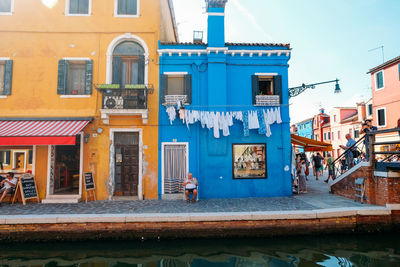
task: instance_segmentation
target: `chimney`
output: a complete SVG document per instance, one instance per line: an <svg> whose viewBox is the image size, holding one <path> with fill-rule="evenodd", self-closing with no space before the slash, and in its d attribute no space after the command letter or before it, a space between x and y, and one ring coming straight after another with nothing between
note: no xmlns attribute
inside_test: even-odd
<svg viewBox="0 0 400 267"><path fill-rule="evenodd" d="M362 122L366 117L366 106L364 102L360 102L362 103L357 103L357 112L358 118L357 118L359 122Z"/></svg>
<svg viewBox="0 0 400 267"><path fill-rule="evenodd" d="M208 47L225 47L225 29L224 25L225 5L228 0L205 0L206 4L206 11L208 14L207 37Z"/></svg>

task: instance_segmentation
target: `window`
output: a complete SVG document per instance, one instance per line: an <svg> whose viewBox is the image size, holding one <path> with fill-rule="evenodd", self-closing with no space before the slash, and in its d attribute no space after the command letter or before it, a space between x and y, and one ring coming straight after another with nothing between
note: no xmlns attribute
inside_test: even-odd
<svg viewBox="0 0 400 267"><path fill-rule="evenodd" d="M355 130L354 133L354 138L359 138L359 130Z"/></svg>
<svg viewBox="0 0 400 267"><path fill-rule="evenodd" d="M69 15L90 15L91 11L91 0L67 0L66 3L66 14Z"/></svg>
<svg viewBox="0 0 400 267"><path fill-rule="evenodd" d="M315 134L315 140L318 140L318 136L319 135Z"/></svg>
<svg viewBox="0 0 400 267"><path fill-rule="evenodd" d="M130 17L134 17L138 16L138 0L115 0L115 16L120 16L125 17L123 16Z"/></svg>
<svg viewBox="0 0 400 267"><path fill-rule="evenodd" d="M144 50L142 46L135 42L131 41L126 41L121 43L116 46L113 52L112 81L113 84L121 84L123 87L127 84L144 84L144 76L145 63Z"/></svg>
<svg viewBox="0 0 400 267"><path fill-rule="evenodd" d="M4 165L9 165L10 163L10 157L11 153L10 150L0 150L0 163L2 163Z"/></svg>
<svg viewBox="0 0 400 267"><path fill-rule="evenodd" d="M334 115L334 122L336 122L336 115Z"/></svg>
<svg viewBox="0 0 400 267"><path fill-rule="evenodd" d="M62 59L64 60L59 60L58 69L58 80L57 93L61 95L91 95L92 91L93 60L66 60Z"/></svg>
<svg viewBox="0 0 400 267"><path fill-rule="evenodd" d="M368 104L368 116L372 116L373 114L373 105L372 104Z"/></svg>
<svg viewBox="0 0 400 267"><path fill-rule="evenodd" d="M191 75L184 73L164 73L161 77L161 103L166 104L171 103L176 103L176 101L182 101L183 103L190 104L191 102L191 94L192 88Z"/></svg>
<svg viewBox="0 0 400 267"><path fill-rule="evenodd" d="M399 62L398 67L399 79L400 81L400 64Z"/></svg>
<svg viewBox="0 0 400 267"><path fill-rule="evenodd" d="M327 134L328 136L328 140L332 139L331 138L331 135L329 131Z"/></svg>
<svg viewBox="0 0 400 267"><path fill-rule="evenodd" d="M326 134L325 132L323 136L324 140L321 141L328 140L326 138Z"/></svg>
<svg viewBox="0 0 400 267"><path fill-rule="evenodd" d="M0 96L5 95L11 95L12 73L13 65L13 61L11 60L0 60Z"/></svg>
<svg viewBox="0 0 400 267"><path fill-rule="evenodd" d="M11 15L13 11L14 1L15 0L0 0L0 15Z"/></svg>
<svg viewBox="0 0 400 267"><path fill-rule="evenodd" d="M276 75L272 76L270 75L251 75L252 83L252 101L253 105L262 106L277 105L282 104L282 75Z"/></svg>
<svg viewBox="0 0 400 267"><path fill-rule="evenodd" d="M383 127L387 126L386 125L386 109L384 108L380 108L382 109L377 109L377 116L378 122L378 126Z"/></svg>
<svg viewBox="0 0 400 267"><path fill-rule="evenodd" d="M340 131L338 131L338 140L340 140Z"/></svg>
<svg viewBox="0 0 400 267"><path fill-rule="evenodd" d="M384 87L384 80L383 71L383 70L376 73L375 74L375 83L376 87L375 88L376 90L383 89Z"/></svg>
<svg viewBox="0 0 400 267"><path fill-rule="evenodd" d="M332 137L332 142L334 139L334 133L333 131L331 135Z"/></svg>

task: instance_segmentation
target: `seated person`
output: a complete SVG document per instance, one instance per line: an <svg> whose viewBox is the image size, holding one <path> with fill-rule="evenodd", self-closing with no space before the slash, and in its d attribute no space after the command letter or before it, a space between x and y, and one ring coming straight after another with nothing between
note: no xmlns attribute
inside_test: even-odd
<svg viewBox="0 0 400 267"><path fill-rule="evenodd" d="M183 184L184 187L185 185L185 190L186 200L189 204L190 200L190 198L189 197L191 192L193 194L192 198L192 202L196 202L197 190L198 183L197 179L192 176L192 173L188 173L188 177L185 180Z"/></svg>
<svg viewBox="0 0 400 267"><path fill-rule="evenodd" d="M5 197L11 190L11 189L16 187L18 181L17 178L14 178L14 174L13 172L9 172L8 171L7 176L2 182L1 180L0 187L1 185L0 193L2 193L0 200L0 204L2 202Z"/></svg>

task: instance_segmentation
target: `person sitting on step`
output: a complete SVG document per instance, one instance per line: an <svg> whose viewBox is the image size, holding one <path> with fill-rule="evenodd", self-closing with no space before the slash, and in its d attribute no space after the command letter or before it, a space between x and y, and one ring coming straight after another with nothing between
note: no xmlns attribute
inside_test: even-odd
<svg viewBox="0 0 400 267"><path fill-rule="evenodd" d="M8 172L6 177L5 179L1 181L0 186L1 186L0 193L2 193L1 197L0 198L0 204L6 196L12 189L16 187L18 181L17 178L14 177L14 173L12 172Z"/></svg>
<svg viewBox="0 0 400 267"><path fill-rule="evenodd" d="M188 173L188 176L185 180L183 184L184 187L185 185L185 190L186 200L189 204L190 203L190 194L192 194L192 199L191 201L194 202L196 201L197 191L198 182L196 178L193 177L192 173Z"/></svg>

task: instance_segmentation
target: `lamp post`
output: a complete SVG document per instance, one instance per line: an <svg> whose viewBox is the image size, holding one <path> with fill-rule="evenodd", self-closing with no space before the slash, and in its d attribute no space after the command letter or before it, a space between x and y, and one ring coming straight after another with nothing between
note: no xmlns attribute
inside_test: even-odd
<svg viewBox="0 0 400 267"><path fill-rule="evenodd" d="M340 80L336 78L335 80L328 81L311 84L304 84L304 83L300 86L289 88L289 98L294 97L300 94L304 91L309 88L314 89L316 85L318 85L335 82L336 83L335 86L334 93L340 93L341 91L338 81Z"/></svg>

